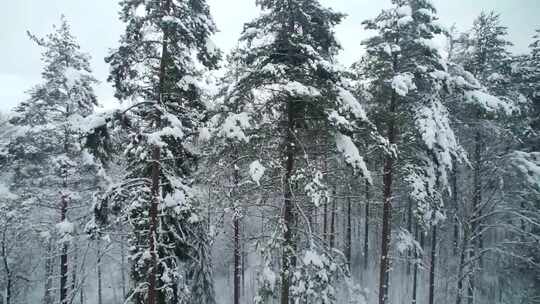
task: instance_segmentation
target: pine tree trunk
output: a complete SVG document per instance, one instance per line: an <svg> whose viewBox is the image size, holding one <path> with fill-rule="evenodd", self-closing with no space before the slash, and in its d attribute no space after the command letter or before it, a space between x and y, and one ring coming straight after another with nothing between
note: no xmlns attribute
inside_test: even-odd
<svg viewBox="0 0 540 304"><path fill-rule="evenodd" d="M67 242L63 242L62 247L60 259L60 303L63 304L68 303L68 246ZM60 222L64 222L66 219L68 203L68 199L66 194L62 194L61 201L61 215ZM66 189L68 184L64 180L64 189Z"/></svg>
<svg viewBox="0 0 540 304"><path fill-rule="evenodd" d="M101 245L99 241L97 243L97 299L98 299L97 303L99 304L103 304L102 287L102 269L101 265L102 259Z"/></svg>
<svg viewBox="0 0 540 304"><path fill-rule="evenodd" d="M45 261L45 282L44 291L43 304L52 304L53 302L52 289L53 263L52 259L53 253L53 244L52 240L48 240L47 251L47 255Z"/></svg>
<svg viewBox="0 0 540 304"><path fill-rule="evenodd" d="M240 289L241 269L242 265L240 263L241 256L240 249L240 221L237 215L235 215L233 220L234 232L234 277L233 281L234 287L234 304L240 304Z"/></svg>
<svg viewBox="0 0 540 304"><path fill-rule="evenodd" d="M234 296L234 304L240 304L241 280L241 257L240 234L240 227L238 210L235 210L233 217L234 241L234 275L233 282L234 286L233 290ZM239 179L239 174L238 169L235 165L234 179L235 185L235 190L238 185Z"/></svg>
<svg viewBox="0 0 540 304"><path fill-rule="evenodd" d="M74 242L74 247L73 251L74 251L72 268L71 273L72 271L72 282L71 287L72 293L70 303L73 303L74 300L76 295L77 285L76 287L77 281L77 276L78 256L79 252L78 251L78 247L77 242Z"/></svg>
<svg viewBox="0 0 540 304"><path fill-rule="evenodd" d="M475 263L471 261L473 261L475 257L474 251L472 248L469 252L470 263L469 267L471 268L468 272L468 281L467 302L469 304L473 304L474 302L474 293L475 289L474 280L474 271Z"/></svg>
<svg viewBox="0 0 540 304"><path fill-rule="evenodd" d="M370 205L370 186L368 181L366 179L365 190L365 199L366 197L365 205L365 209L364 216L365 214L364 225L364 270L368 270L369 248L369 225L370 209L369 211Z"/></svg>
<svg viewBox="0 0 540 304"><path fill-rule="evenodd" d="M79 292L80 298L80 303L78 304L84 304L84 284L81 283L80 290L80 294Z"/></svg>
<svg viewBox="0 0 540 304"><path fill-rule="evenodd" d="M417 296L418 276L418 270L419 258L418 251L416 248L414 251L414 261L413 276L412 297L412 304L416 304L417 302ZM415 231L415 239L417 239L419 230L418 228L418 224L416 224Z"/></svg>
<svg viewBox="0 0 540 304"><path fill-rule="evenodd" d="M69 303L68 294L68 247L68 242L63 241L60 258L60 304ZM68 191L68 176L69 172L68 168L68 164L63 164L61 176L62 180L62 189L60 207L60 222L63 222L67 220L68 203L69 198ZM70 135L69 129L65 129L64 132L63 152L67 158L69 153ZM70 110L69 106L66 105L65 114L67 120L70 114Z"/></svg>
<svg viewBox="0 0 540 304"><path fill-rule="evenodd" d="M325 199L323 211L323 240L326 242L328 239L328 232L327 228L328 216L328 200Z"/></svg>
<svg viewBox="0 0 540 304"><path fill-rule="evenodd" d="M330 240L328 230L329 232L328 225L328 205L329 199L327 196L324 201L323 214L323 240L326 242ZM325 153L325 156L323 164L323 168L324 172L328 172L328 165L327 161L328 157Z"/></svg>
<svg viewBox="0 0 540 304"><path fill-rule="evenodd" d="M12 281L11 274L8 274L5 284L6 284L5 291L5 304L11 304L12 290Z"/></svg>
<svg viewBox="0 0 540 304"><path fill-rule="evenodd" d="M454 228L453 235L453 252L456 256L458 251L459 235L459 222L458 217L459 211L458 188L457 180L458 178L458 171L456 162L457 161L453 160L454 166L452 172L452 176L451 180L452 186L452 199L454 207L454 221L453 230Z"/></svg>
<svg viewBox="0 0 540 304"><path fill-rule="evenodd" d="M481 206L482 202L482 188L481 175L482 157L481 153L482 147L481 139L481 135L478 131L475 136L474 161L474 168L473 183L474 187L473 202L473 214L475 215L472 220L473 221L472 228L472 235L476 236L477 242L477 247L481 253L483 247L482 224L481 218L482 214ZM480 255L479 260L479 264L482 265L482 258Z"/></svg>
<svg viewBox="0 0 540 304"><path fill-rule="evenodd" d="M152 200L149 214L150 218L149 229L149 248L151 256L148 283L148 304L156 304L157 296L156 287L157 265L157 251L156 247L158 219L157 217L159 201L160 189L160 146L154 146L152 153L152 171L151 175L152 183L151 188L152 196Z"/></svg>
<svg viewBox="0 0 540 304"><path fill-rule="evenodd" d="M121 274L122 294L122 299L125 300L126 298L126 287L125 268L125 247L124 242L125 240L123 236L122 236L120 240L120 244L121 264Z"/></svg>
<svg viewBox="0 0 540 304"><path fill-rule="evenodd" d="M284 229L284 241L283 246L281 278L282 284L281 289L281 304L289 304L290 298L290 276L292 268L295 264L295 259L294 238L292 229L295 227L295 219L293 201L292 184L292 177L294 168L295 156L295 139L294 129L295 125L292 104L294 101L289 99L287 102L287 118L288 116L285 145L286 143L285 167L284 190L284 213L283 217Z"/></svg>
<svg viewBox="0 0 540 304"><path fill-rule="evenodd" d="M148 304L156 304L157 300L157 273L158 261L156 244L158 237L157 230L158 224L158 210L160 202L161 188L160 182L161 170L161 147L155 144L152 148L151 181L151 192L152 200L149 212L149 249L151 257L148 281ZM162 50L160 65L159 80L159 95L156 103L160 105L164 96L166 95L165 85L166 73L166 62L168 58L168 33L163 31ZM158 129L161 127L161 113L155 110L155 128ZM163 12L169 12L169 0L163 2Z"/></svg>
<svg viewBox="0 0 540 304"><path fill-rule="evenodd" d="M11 270L8 263L8 259L6 249L6 232L5 227L2 233L1 252L5 275L5 304L11 304L12 290L12 275Z"/></svg>
<svg viewBox="0 0 540 304"><path fill-rule="evenodd" d="M245 249L245 243L243 242L241 242L241 257L242 255L241 264L241 284L242 294L241 292L242 297L245 297L245 281L246 269L246 265L247 253Z"/></svg>
<svg viewBox="0 0 540 304"><path fill-rule="evenodd" d="M388 297L388 293L387 278L389 274L389 261L390 259L389 254L391 234L391 218L392 208L391 201L392 165L393 161L389 159L385 160L384 187L383 219L382 226L382 241L381 248L380 267L379 290L379 304L385 304Z"/></svg>
<svg viewBox="0 0 540 304"><path fill-rule="evenodd" d="M335 194L333 200L332 198L331 212L330 217L331 215L330 226L330 233L329 238L330 238L329 242L330 248L335 248L335 238L336 230L335 232L336 226L336 205Z"/></svg>
<svg viewBox="0 0 540 304"><path fill-rule="evenodd" d="M413 202L412 204L412 199L409 198L408 201L407 221L408 229L409 233L413 234L412 233L413 207L412 208ZM410 261L412 253L410 249L409 248L407 255L408 255L408 259L406 271L407 277L410 275L411 269L411 263Z"/></svg>
<svg viewBox="0 0 540 304"><path fill-rule="evenodd" d="M429 298L429 304L434 304L435 279L436 259L437 234L437 226L433 225L432 237L431 248L431 263L430 268L429 289L429 295L428 300Z"/></svg>
<svg viewBox="0 0 540 304"><path fill-rule="evenodd" d="M384 161L383 184L383 209L382 232L380 266L379 285L379 304L384 304L387 302L388 294L388 280L390 264L390 252L391 230L392 208L392 187L393 177L394 155L386 155ZM396 140L395 119L396 101L395 92L392 96L390 103L390 116L388 120L388 124L387 137L390 144L395 144Z"/></svg>
<svg viewBox="0 0 540 304"><path fill-rule="evenodd" d="M417 225L417 230L420 237L420 247L422 251L423 252L424 252L425 246L425 234L421 231L421 227ZM418 259L417 267L418 265L417 271L421 270L420 269L419 265L423 262L424 257L422 254L418 254L417 261ZM416 289L415 293L416 291L415 304L417 300L418 302L417 294L418 296L418 292ZM418 288L420 284L417 282L415 286Z"/></svg>
<svg viewBox="0 0 540 304"><path fill-rule="evenodd" d="M345 253L349 269L351 268L352 245L352 233L351 220L352 214L351 216L352 208L350 194L349 192L349 196L347 199L347 208L346 229L346 236L345 249Z"/></svg>
<svg viewBox="0 0 540 304"><path fill-rule="evenodd" d="M473 189L472 215L470 219L471 223L471 237L477 240L470 246L472 247L469 252L470 266L471 270L468 271L468 296L467 300L468 304L473 304L474 302L475 269L477 264L475 261L477 255L481 250L482 246L481 217L482 190L481 179L481 135L478 131L475 136L474 156ZM479 257L478 262L482 263L481 257Z"/></svg>
<svg viewBox="0 0 540 304"><path fill-rule="evenodd" d="M68 252L68 248L67 244L63 244L62 247L62 252L60 258L61 263L60 272L60 303L65 304L63 303L68 303L68 256L67 258Z"/></svg>
<svg viewBox="0 0 540 304"><path fill-rule="evenodd" d="M467 230L465 230L464 233L463 238L463 242L461 250L457 276L457 285L456 304L461 304L463 295L463 290L464 274L468 244L469 239L468 236Z"/></svg>

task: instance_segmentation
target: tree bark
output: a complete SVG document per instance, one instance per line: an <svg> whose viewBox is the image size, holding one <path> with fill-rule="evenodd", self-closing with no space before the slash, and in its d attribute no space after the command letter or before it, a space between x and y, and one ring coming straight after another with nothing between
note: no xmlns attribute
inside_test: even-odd
<svg viewBox="0 0 540 304"><path fill-rule="evenodd" d="M125 252L124 237L122 236L120 240L121 261L121 274L122 294L122 299L125 300L127 295L126 294L126 287L125 268Z"/></svg>
<svg viewBox="0 0 540 304"><path fill-rule="evenodd" d="M151 181L151 190L152 200L149 212L149 248L151 257L148 281L148 304L156 304L157 298L157 271L158 263L156 243L158 237L157 233L158 221L158 208L160 203L161 187L160 183L161 169L161 149L159 145L153 145L152 150ZM165 96L166 62L168 58L168 32L163 30L162 51L160 64L158 96L157 104L161 105L163 97ZM155 128L158 129L161 127L161 114L157 109L155 112ZM168 13L169 7L169 0L163 1L163 11Z"/></svg>
<svg viewBox="0 0 540 304"><path fill-rule="evenodd" d="M468 280L467 303L472 304L474 303L474 288L475 270L477 262L475 262L477 251L481 252L482 244L482 229L480 220L482 212L481 210L482 196L481 169L482 158L481 151L481 136L480 132L476 132L474 146L474 158L473 187L472 216L470 217L471 237L475 239L475 242L471 244L471 247L469 251L470 269L468 272ZM478 263L482 264L482 260L479 256Z"/></svg>
<svg viewBox="0 0 540 304"><path fill-rule="evenodd" d="M281 298L281 304L289 304L290 298L290 275L291 269L295 264L295 256L293 229L295 225L295 220L293 196L291 185L295 161L295 139L294 131L295 125L294 118L295 118L292 107L292 99L287 100L287 126L285 142L286 146L285 165L284 192L284 213L283 217L284 227L284 241L283 246L281 279L282 283Z"/></svg>
<svg viewBox="0 0 540 304"><path fill-rule="evenodd" d="M79 293L80 297L80 304L84 304L84 284L80 283L82 284L81 286L80 295Z"/></svg>
<svg viewBox="0 0 540 304"><path fill-rule="evenodd" d="M328 201L329 200L325 199L323 211L323 240L326 242L328 239L328 228L327 230L328 223L327 225L328 219Z"/></svg>
<svg viewBox="0 0 540 304"><path fill-rule="evenodd" d="M241 285L242 292L241 294L243 298L245 295L245 289L246 285L245 282L247 253L245 247L245 242L240 242L241 246L241 258L242 256L241 263ZM241 228L240 233L240 240L242 239L241 235L243 224L239 227Z"/></svg>
<svg viewBox="0 0 540 304"><path fill-rule="evenodd" d="M473 275L469 275L469 283L467 297L467 303L469 304L473 304L474 302L474 282L472 276Z"/></svg>
<svg viewBox="0 0 540 304"><path fill-rule="evenodd" d="M390 258L389 253L391 237L391 219L392 207L391 198L392 192L391 188L392 180L392 167L393 161L390 159L385 160L384 187L383 219L382 226L382 241L381 248L380 267L379 290L379 304L385 304L388 297L388 291L387 280L390 263L389 262Z"/></svg>
<svg viewBox="0 0 540 304"><path fill-rule="evenodd" d="M429 290L429 295L428 300L429 298L429 304L434 304L435 279L436 261L436 257L437 235L437 226L433 225L432 237L431 244L431 258L430 269Z"/></svg>
<svg viewBox="0 0 540 304"><path fill-rule="evenodd" d="M333 200L332 198L331 212L330 217L331 215L330 223L330 227L329 242L330 248L335 248L335 238L336 230L335 232L336 226L336 204L335 195L334 196ZM333 194L334 194L336 193L334 191Z"/></svg>
<svg viewBox="0 0 540 304"><path fill-rule="evenodd" d="M364 270L368 270L369 245L369 232L370 202L370 186L368 181L366 179L365 186L365 199L366 197L365 205L365 209L364 216L365 214L364 225Z"/></svg>
<svg viewBox="0 0 540 304"><path fill-rule="evenodd" d="M417 225L417 228L420 239L420 247L422 251L423 252L424 252L426 240L425 239L425 235L421 229L421 226ZM424 257L422 254L418 254L418 261L417 265L420 265L423 261ZM417 289L420 284L419 285L417 281L416 287ZM416 296L415 301L418 301L418 299ZM418 272L420 269L420 267L418 267ZM417 294L418 294L417 290L416 293Z"/></svg>
<svg viewBox="0 0 540 304"><path fill-rule="evenodd" d="M157 260L157 252L156 248L158 219L157 215L160 197L160 147L154 145L152 155L152 180L151 191L153 199L150 208L149 217L150 215L149 236L149 247L151 258L148 281L148 304L156 304L157 297L156 290Z"/></svg>
<svg viewBox="0 0 540 304"><path fill-rule="evenodd" d="M101 245L99 241L97 243L97 294L98 304L103 304L102 287L102 269L101 265L102 259Z"/></svg>
<svg viewBox="0 0 540 304"><path fill-rule="evenodd" d="M482 215L481 205L482 203L482 183L481 179L482 163L482 150L481 135L478 131L475 136L474 159L474 168L473 183L474 187L473 200L473 214L475 215L472 219L472 236L476 236L477 242L477 246L480 252L483 247L482 224L480 219ZM479 264L482 265L482 258L480 255L479 260Z"/></svg>
<svg viewBox="0 0 540 304"><path fill-rule="evenodd" d="M5 274L5 304L9 304L11 303L12 291L12 273L8 263L8 260L6 246L6 229L5 226L2 232L2 239L1 248L2 260L4 268Z"/></svg>
<svg viewBox="0 0 540 304"><path fill-rule="evenodd" d="M328 218L328 207L329 199L327 196L324 200L323 213L323 239L325 242L329 242L330 238L329 239ZM325 154L323 164L323 170L328 173L328 162L327 164L328 157L326 153Z"/></svg>
<svg viewBox="0 0 540 304"><path fill-rule="evenodd" d="M52 240L48 239L47 250L47 256L45 260L45 281L44 292L43 303L46 304L52 304L53 302L52 289L53 263L52 259L53 253L53 244Z"/></svg>
<svg viewBox="0 0 540 304"><path fill-rule="evenodd" d="M72 270L71 268L72 276L72 282L71 287L72 293L70 303L73 303L75 299L76 295L77 285L76 287L77 281L77 276L78 256L78 247L77 242L74 242L74 247L73 251L74 251L73 257Z"/></svg>
<svg viewBox="0 0 540 304"><path fill-rule="evenodd" d="M351 224L352 218L351 211L352 213L352 207L350 195L351 195L350 190L349 192L349 196L347 199L347 208L346 229L346 236L345 249L345 253L349 269L351 268L352 246L352 228Z"/></svg>
<svg viewBox="0 0 540 304"><path fill-rule="evenodd" d="M461 250L457 276L457 285L456 300L456 304L461 304L463 295L463 286L464 276L463 276L465 265L465 261L468 244L468 235L465 230L463 241L463 242Z"/></svg>
<svg viewBox="0 0 540 304"><path fill-rule="evenodd" d="M390 251L391 231L392 205L392 187L393 177L394 155L386 155L384 161L383 184L383 214L380 265L379 284L379 304L384 304L387 302L388 294L388 280L390 264L390 259L389 255ZM396 98L394 93L391 99L390 104L387 135L388 140L391 145L396 143L395 117L394 117L396 109Z"/></svg>
<svg viewBox="0 0 540 304"><path fill-rule="evenodd" d="M415 260L414 261L413 276L412 297L412 304L416 304L417 302L417 296L418 276L418 272L419 256L418 251L416 248L414 251L414 256ZM418 228L418 224L416 224L415 231L415 239L417 239L419 230Z"/></svg>
<svg viewBox="0 0 540 304"><path fill-rule="evenodd" d="M67 242L63 242L62 247L60 259L60 304L68 303L68 246ZM67 194L62 194L61 201L61 215L60 222L64 222L66 219L68 203L68 199ZM67 183L68 182L64 181L64 189L68 188L67 187Z"/></svg>
<svg viewBox="0 0 540 304"><path fill-rule="evenodd" d="M467 303L469 304L473 304L474 302L474 293L475 289L474 282L474 270L475 264L473 261L475 257L474 251L473 249L475 248L471 248L470 250L469 248L469 256L470 260L469 263L470 263L469 267L471 268L468 272L468 282L467 299Z"/></svg>
<svg viewBox="0 0 540 304"><path fill-rule="evenodd" d="M409 233L413 234L412 233L412 229L413 211L413 203L411 198L409 198L408 201L407 221L408 229ZM411 263L410 261L412 253L410 249L409 249L407 254L408 256L407 266L406 270L407 278L410 274L411 270Z"/></svg>
<svg viewBox="0 0 540 304"><path fill-rule="evenodd" d="M240 286L241 282L241 259L240 236L240 217L237 210L235 205L235 209L233 217L234 243L234 276L233 281L234 289L233 287L234 304L240 304L241 290ZM239 175L238 168L235 164L234 177L235 190L237 190L238 185L239 181Z"/></svg>
<svg viewBox="0 0 540 304"><path fill-rule="evenodd" d="M458 217L459 211L458 188L457 180L458 178L458 173L457 164L454 159L454 165L453 167L451 180L452 186L452 199L454 207L454 222L453 229L454 227L453 236L454 240L453 241L453 252L456 256L458 252L459 236L459 222Z"/></svg>

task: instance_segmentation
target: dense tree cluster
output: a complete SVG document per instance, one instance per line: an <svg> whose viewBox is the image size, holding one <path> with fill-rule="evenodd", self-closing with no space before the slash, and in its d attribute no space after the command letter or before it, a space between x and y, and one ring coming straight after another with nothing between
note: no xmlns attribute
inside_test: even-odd
<svg viewBox="0 0 540 304"><path fill-rule="evenodd" d="M0 120L0 303L135 303L139 304L194 303L279 303L284 304L387 303L540 303L540 31L536 32L528 54L513 55L506 29L496 12L482 13L467 32L458 33L439 24L435 6L428 0L391 0L392 5L362 25L374 35L361 43L367 51L349 68L342 67L336 59L340 47L333 30L346 16L323 6L316 0L256 0L262 13L246 24L237 45L225 59L211 40L217 29L205 0L121 0L120 18L126 27L117 47L104 60L111 66L109 79L121 104L116 110L96 112L97 100L88 54L81 51L64 17L51 35L42 38L29 34L31 40L44 49L42 81L28 92L29 98Z"/></svg>

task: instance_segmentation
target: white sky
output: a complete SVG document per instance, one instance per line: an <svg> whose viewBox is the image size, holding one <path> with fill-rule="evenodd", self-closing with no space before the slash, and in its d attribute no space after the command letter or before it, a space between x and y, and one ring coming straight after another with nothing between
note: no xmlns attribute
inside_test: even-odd
<svg viewBox="0 0 540 304"><path fill-rule="evenodd" d="M41 50L30 41L26 35L26 30L42 36L52 30L52 24L58 23L61 13L66 15L71 24L73 33L77 36L83 51L92 54L92 67L96 77L101 83L95 88L101 103L106 104L114 103L112 88L106 81L108 68L103 59L108 53L108 49L115 48L123 27L117 18L118 1L112 0L14 0L3 3L0 12L0 110L7 110L26 98L25 91L40 81L41 66L40 57ZM501 14L503 24L509 27L509 39L515 44L513 51L522 53L526 51L535 28L539 27L540 0L432 0L438 10L441 23L448 26L456 23L459 30L466 30L482 10L494 10ZM370 35L360 26L363 20L375 17L382 8L389 6L390 0L320 0L323 4L348 15L345 21L336 28L337 36L344 49L340 55L341 64L347 65L358 59L362 52L360 42ZM226 52L235 45L244 24L258 15L258 9L255 5L255 0L208 0L214 17L220 31L214 38L215 44Z"/></svg>

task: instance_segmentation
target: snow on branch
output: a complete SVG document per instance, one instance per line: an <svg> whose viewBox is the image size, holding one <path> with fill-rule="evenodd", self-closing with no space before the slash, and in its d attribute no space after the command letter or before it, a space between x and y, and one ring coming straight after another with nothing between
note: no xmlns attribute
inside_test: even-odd
<svg viewBox="0 0 540 304"><path fill-rule="evenodd" d="M465 160L466 156L464 151L458 142L451 126L448 111L444 105L438 100L433 100L430 105L421 107L416 111L415 122L424 143L428 150L433 152L436 156L438 165L445 169L450 170L453 166L453 160L454 156L458 160Z"/></svg>
<svg viewBox="0 0 540 304"><path fill-rule="evenodd" d="M236 114L236 113L229 114L220 127L218 132L218 136L240 141L249 142L249 138L244 131L251 128L250 118L251 119L249 114L245 112Z"/></svg>
<svg viewBox="0 0 540 304"><path fill-rule="evenodd" d="M394 77L391 82L392 89L399 95L404 97L405 96L411 91L416 90L416 86L414 82L414 75L411 73L404 73L394 76Z"/></svg>
<svg viewBox="0 0 540 304"><path fill-rule="evenodd" d="M360 151L349 136L339 133L335 135L336 148L342 155L346 163L352 167L355 172L360 171L360 174L364 177L371 183L371 175L368 169L363 157L360 155Z"/></svg>
<svg viewBox="0 0 540 304"><path fill-rule="evenodd" d="M64 76L66 80L66 86L70 89L74 87L85 78L89 78L90 76L87 72L82 70L76 69L72 67L68 67L64 72Z"/></svg>
<svg viewBox="0 0 540 304"><path fill-rule="evenodd" d="M416 252L420 257L423 253L423 249L412 233L404 229L399 229L399 231L397 231L397 236L395 237L396 241L396 247L399 253L403 254L404 253L409 250Z"/></svg>
<svg viewBox="0 0 540 304"><path fill-rule="evenodd" d="M474 90L465 92L465 102L478 105L485 111L489 113L500 112L504 113L506 115L511 115L517 110L516 107L511 104L507 101L502 100L499 98L480 90Z"/></svg>
<svg viewBox="0 0 540 304"><path fill-rule="evenodd" d="M355 117L364 121L368 120L366 113L362 106L359 102L356 97L354 97L352 93L342 87L338 87L338 98L340 109L343 113L351 113Z"/></svg>
<svg viewBox="0 0 540 304"><path fill-rule="evenodd" d="M528 183L539 191L540 191L540 152L531 152L515 151L511 156L512 161L514 166L524 175Z"/></svg>
<svg viewBox="0 0 540 304"><path fill-rule="evenodd" d="M69 242L72 240L72 236L75 231L75 227L73 223L69 222L68 220L64 220L64 221L57 223L55 226L60 236L59 243Z"/></svg>
<svg viewBox="0 0 540 304"><path fill-rule="evenodd" d="M324 201L326 201L329 199L330 195L328 188L323 180L323 173L317 170L314 175L313 179L306 185L304 189L308 197L311 198L312 203L317 207L320 207Z"/></svg>
<svg viewBox="0 0 540 304"><path fill-rule="evenodd" d="M256 184L260 186L260 181L264 174L266 170L266 169L261 163L259 160L254 160L249 166L249 173L251 177L251 178Z"/></svg>

